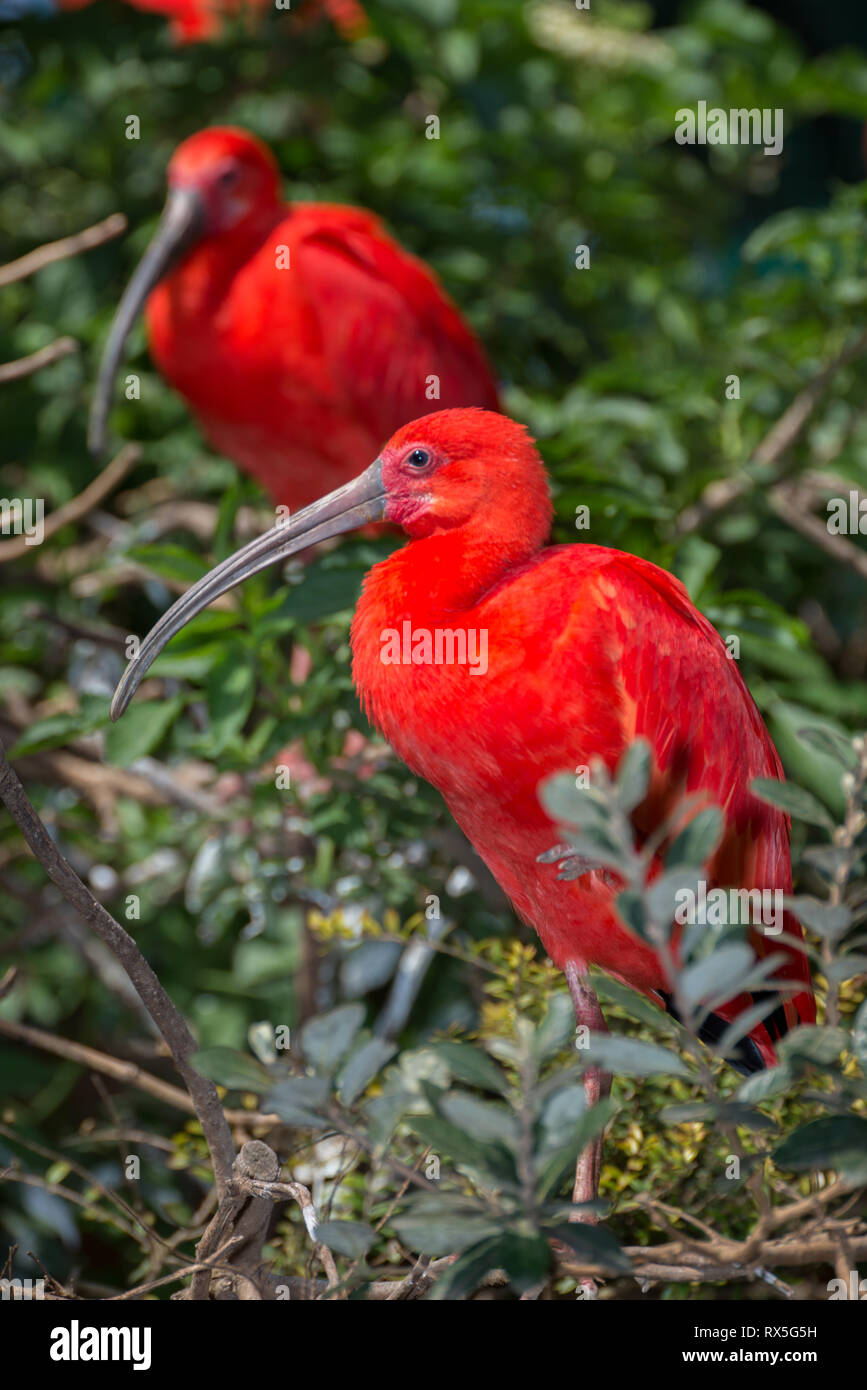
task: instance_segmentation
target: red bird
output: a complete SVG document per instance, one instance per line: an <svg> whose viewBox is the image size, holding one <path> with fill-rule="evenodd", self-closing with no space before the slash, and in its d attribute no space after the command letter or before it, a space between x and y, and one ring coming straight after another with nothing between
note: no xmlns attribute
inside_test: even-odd
<svg viewBox="0 0 867 1390"><path fill-rule="evenodd" d="M791 892L788 819L750 793L752 778L784 776L770 736L724 643L675 578L644 559L593 544L546 547L552 512L544 466L524 428L503 416L463 408L434 414L401 427L362 476L245 547L194 586L156 625L118 688L111 714L118 718L157 652L193 615L244 578L321 540L382 518L402 527L411 540L368 573L352 626L353 675L365 711L408 766L440 790L456 820L568 980L578 1023L600 1031L606 1027L587 972L593 963L661 1003L670 985L655 951L624 928L613 903L619 889L598 869L563 882L538 858L556 842L556 828L539 801L539 785L554 774L601 758L611 770L637 735L650 742L656 767L650 795L632 815L636 836L644 841L685 794L699 793L725 810L725 835L707 869L710 884ZM795 983L796 992L745 1039L736 1062L748 1072L774 1063L773 1035L816 1020L808 967L803 952L756 932L757 953L780 950L786 958L776 977ZM579 1162L574 1201L590 1200L598 1188L599 1144ZM468 661L436 661L436 633L462 634ZM611 1080L592 1067L584 1075L591 1104ZM717 1011L729 1021L754 1003L743 994ZM787 932L799 937L801 927L789 916ZM411 631L413 659L400 646Z"/></svg>
<svg viewBox="0 0 867 1390"><path fill-rule="evenodd" d="M395 242L372 213L343 205L282 203L278 170L269 150L244 130L212 127L189 138L175 152L168 170L169 193L161 224L121 300L105 351L92 407L89 439L94 452L102 452L112 385L128 331L144 303L153 358L164 375L188 401L210 443L267 486L277 502L300 507L356 474L394 430L438 401L444 406L498 407L497 390L481 349L433 274Z"/></svg>

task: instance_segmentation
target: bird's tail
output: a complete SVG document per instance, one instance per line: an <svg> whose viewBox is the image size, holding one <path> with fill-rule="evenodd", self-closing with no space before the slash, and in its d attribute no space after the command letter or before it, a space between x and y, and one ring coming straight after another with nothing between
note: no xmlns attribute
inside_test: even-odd
<svg viewBox="0 0 867 1390"><path fill-rule="evenodd" d="M726 1055L726 1059L733 1068L746 1077L776 1065L777 1061L775 1046L789 1031L801 1025L815 1022L815 1006L811 993L805 992L783 1000L775 991L766 990L748 994L742 994L708 1015L704 1021L698 1035L701 1040L711 1046L719 1042L731 1023L747 1009L766 1001L778 1000L777 1004L751 1032L736 1043ZM674 1017L679 1017L671 996L662 991L657 991L668 1012Z"/></svg>

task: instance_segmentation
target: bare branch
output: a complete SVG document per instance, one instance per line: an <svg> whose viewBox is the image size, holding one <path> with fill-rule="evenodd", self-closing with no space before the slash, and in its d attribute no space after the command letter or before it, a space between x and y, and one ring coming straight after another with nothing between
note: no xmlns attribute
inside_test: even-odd
<svg viewBox="0 0 867 1390"><path fill-rule="evenodd" d="M66 525L79 520L102 501L118 484L140 457L142 449L136 444L127 444L90 484L79 494L45 518L43 530L43 539L47 539ZM16 559L34 548L29 542L29 537L21 535L3 540L0 544L0 563Z"/></svg>
<svg viewBox="0 0 867 1390"><path fill-rule="evenodd" d="M796 441L810 416L838 372L867 351L867 333L862 333L837 355L795 398L763 438L752 455L751 463L761 468L767 468L778 462ZM736 476L710 483L697 503L684 509L677 521L676 532L678 537L692 533L713 516L753 489L757 482L752 472L741 471Z"/></svg>
<svg viewBox="0 0 867 1390"><path fill-rule="evenodd" d="M98 223L77 233L51 243L47 243L0 268L0 288L30 276L45 266L70 257L103 244L122 234L127 229L127 219L122 213L115 213Z"/></svg>
<svg viewBox="0 0 867 1390"><path fill-rule="evenodd" d="M799 487L799 481L795 480L790 483L780 483L773 487L768 494L770 505L786 524L814 543L834 560L850 569L867 581L867 553L841 534L833 534L828 531L826 522L812 514L809 509L813 498L812 491Z"/></svg>
<svg viewBox="0 0 867 1390"><path fill-rule="evenodd" d="M0 746L0 795L35 856L50 878L98 936L117 956L166 1042L176 1065L188 1089L212 1157L218 1194L221 1198L231 1183L235 1150L230 1129L223 1113L215 1085L197 1072L191 1062L197 1046L185 1022L135 942L96 899L58 850L31 804L21 783Z"/></svg>
<svg viewBox="0 0 867 1390"><path fill-rule="evenodd" d="M67 336L58 339L33 353L0 365L0 384L6 383L27 377L63 358L79 351L77 340Z"/></svg>
<svg viewBox="0 0 867 1390"><path fill-rule="evenodd" d="M19 1041L80 1064L126 1085L132 1086L177 1109L192 1114L196 1111L191 1098L186 1091L154 1076L134 1063L121 1060L93 1048L10 1019L0 1018L0 1035ZM276 1125L280 1123L278 1116L254 1111L228 1109L223 1112L229 1125L242 1124L247 1126Z"/></svg>

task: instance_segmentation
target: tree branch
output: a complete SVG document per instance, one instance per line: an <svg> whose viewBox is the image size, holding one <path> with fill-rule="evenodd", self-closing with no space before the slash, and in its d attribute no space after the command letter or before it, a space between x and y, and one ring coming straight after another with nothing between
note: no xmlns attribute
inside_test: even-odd
<svg viewBox="0 0 867 1390"><path fill-rule="evenodd" d="M0 1018L0 1035L41 1049L67 1060L71 1060L128 1086L132 1086L181 1111L194 1114L195 1108L189 1093L153 1075L132 1062L124 1061L85 1045L9 1019ZM239 1109L223 1109L228 1124L277 1126L280 1122L277 1115Z"/></svg>
<svg viewBox="0 0 867 1390"><path fill-rule="evenodd" d="M231 1184L235 1150L230 1129L223 1112L215 1085L197 1072L191 1062L197 1046L185 1022L134 941L95 898L55 846L0 745L0 796L38 861L61 892L121 962L143 1003L159 1029L185 1082L211 1154L218 1194L221 1199Z"/></svg>
<svg viewBox="0 0 867 1390"><path fill-rule="evenodd" d="M867 553L841 534L833 534L828 531L826 522L813 515L809 509L814 499L813 490L801 486L798 479L785 483L779 483L772 488L768 495L771 507L784 522L816 545L837 562L851 569L863 579L867 580Z"/></svg>
<svg viewBox="0 0 867 1390"><path fill-rule="evenodd" d="M0 364L0 384L11 382L28 376L57 361L78 351L78 342L70 337L62 337L30 354L6 363Z"/></svg>
<svg viewBox="0 0 867 1390"><path fill-rule="evenodd" d="M141 456L141 448L136 444L127 444L90 484L79 494L65 503L45 519L43 527L43 540L54 534L64 526L80 519L101 502L117 485ZM35 547L29 544L29 537L22 535L0 541L0 563L16 559Z"/></svg>
<svg viewBox="0 0 867 1390"><path fill-rule="evenodd" d="M867 351L867 332L860 335L845 348L799 393L762 439L753 454L751 462L761 468L767 468L776 463L793 445L836 374ZM714 481L707 486L698 502L684 509L677 521L675 530L678 538L692 533L714 515L754 488L758 484L754 475L743 470L733 477ZM787 514L783 519L791 521Z"/></svg>
<svg viewBox="0 0 867 1390"><path fill-rule="evenodd" d="M41 246L0 268L0 288L30 276L45 266L96 247L122 234L127 229L127 220L124 214L114 213L99 223L67 237Z"/></svg>

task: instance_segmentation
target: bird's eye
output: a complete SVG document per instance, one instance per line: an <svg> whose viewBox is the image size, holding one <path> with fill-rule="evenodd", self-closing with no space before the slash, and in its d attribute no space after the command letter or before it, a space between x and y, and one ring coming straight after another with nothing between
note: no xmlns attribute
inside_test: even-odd
<svg viewBox="0 0 867 1390"><path fill-rule="evenodd" d="M228 188L234 185L238 180L240 171L237 166L229 166L222 171L218 177L218 183L221 188Z"/></svg>
<svg viewBox="0 0 867 1390"><path fill-rule="evenodd" d="M408 455L406 462L411 466L419 469L425 467L430 461L430 455L424 449L416 448Z"/></svg>

